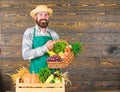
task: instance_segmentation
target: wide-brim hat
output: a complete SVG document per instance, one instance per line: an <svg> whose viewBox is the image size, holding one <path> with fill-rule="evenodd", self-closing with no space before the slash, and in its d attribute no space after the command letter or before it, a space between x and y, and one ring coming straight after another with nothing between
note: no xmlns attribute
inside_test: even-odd
<svg viewBox="0 0 120 92"><path fill-rule="evenodd" d="M35 6L37 7L31 11L30 14L30 15L33 19L36 13L37 14L39 12L48 12L50 17L51 16L52 16L53 11L50 7L49 9L46 5L37 5L39 6Z"/></svg>

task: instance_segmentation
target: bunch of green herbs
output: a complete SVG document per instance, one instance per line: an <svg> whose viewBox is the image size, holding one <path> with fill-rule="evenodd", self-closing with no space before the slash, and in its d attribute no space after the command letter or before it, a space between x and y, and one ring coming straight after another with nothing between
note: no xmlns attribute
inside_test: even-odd
<svg viewBox="0 0 120 92"><path fill-rule="evenodd" d="M65 49L67 45L65 42L56 42L53 47L52 51L53 51L57 54L60 52L64 52Z"/></svg>
<svg viewBox="0 0 120 92"><path fill-rule="evenodd" d="M44 83L51 74L51 70L47 67L40 69L39 74L38 72L40 82L43 82Z"/></svg>
<svg viewBox="0 0 120 92"><path fill-rule="evenodd" d="M74 53L74 57L75 56L80 53L82 53L83 49L82 48L82 44L80 42L76 42L71 44L73 53Z"/></svg>

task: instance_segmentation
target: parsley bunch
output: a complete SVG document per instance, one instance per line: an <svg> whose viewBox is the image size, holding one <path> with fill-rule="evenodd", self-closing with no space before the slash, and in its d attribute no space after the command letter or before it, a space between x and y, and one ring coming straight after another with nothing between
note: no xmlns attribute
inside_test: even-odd
<svg viewBox="0 0 120 92"><path fill-rule="evenodd" d="M82 44L78 42L73 43L71 44L73 53L74 53L74 57L75 56L80 53L82 52Z"/></svg>
<svg viewBox="0 0 120 92"><path fill-rule="evenodd" d="M51 70L47 67L44 68L43 68L39 71L38 76L39 74L39 80L44 83L51 74Z"/></svg>
<svg viewBox="0 0 120 92"><path fill-rule="evenodd" d="M65 42L56 42L53 47L52 51L53 51L57 54L60 52L64 52L65 49L67 45Z"/></svg>

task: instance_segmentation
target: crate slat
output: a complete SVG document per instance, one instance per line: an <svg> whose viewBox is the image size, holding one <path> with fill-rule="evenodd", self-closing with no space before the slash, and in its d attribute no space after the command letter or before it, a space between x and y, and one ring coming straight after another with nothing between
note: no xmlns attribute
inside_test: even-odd
<svg viewBox="0 0 120 92"><path fill-rule="evenodd" d="M16 92L65 92L65 81L63 77L62 82L63 83L20 83L20 78L17 78L16 81Z"/></svg>
<svg viewBox="0 0 120 92"><path fill-rule="evenodd" d="M17 92L64 92L66 91L62 88L20 88L15 91Z"/></svg>

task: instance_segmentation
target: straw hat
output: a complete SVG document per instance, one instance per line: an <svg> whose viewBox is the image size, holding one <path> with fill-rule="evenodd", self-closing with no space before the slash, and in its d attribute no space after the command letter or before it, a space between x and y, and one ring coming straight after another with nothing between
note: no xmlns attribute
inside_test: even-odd
<svg viewBox="0 0 120 92"><path fill-rule="evenodd" d="M31 11L30 14L31 17L34 18L35 14L39 12L47 12L51 15L49 16L52 16L53 11L50 7L49 9L46 5L37 5L39 6L35 6L37 7Z"/></svg>

